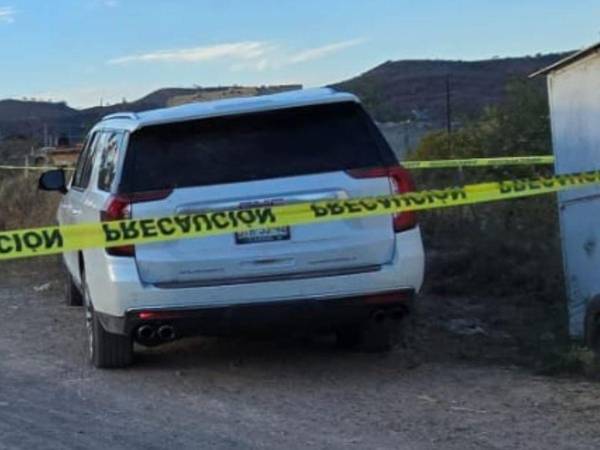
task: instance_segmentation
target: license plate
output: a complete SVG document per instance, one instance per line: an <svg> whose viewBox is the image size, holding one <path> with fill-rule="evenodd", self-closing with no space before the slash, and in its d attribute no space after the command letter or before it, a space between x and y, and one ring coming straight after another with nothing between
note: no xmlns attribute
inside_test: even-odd
<svg viewBox="0 0 600 450"><path fill-rule="evenodd" d="M267 229L259 229L235 233L236 243L239 244L247 244L268 242L277 241L289 240L291 236L290 227L287 226L283 227L279 227Z"/></svg>
<svg viewBox="0 0 600 450"><path fill-rule="evenodd" d="M235 233L236 244L247 244L268 242L289 240L291 236L290 226L284 226L282 227L278 227L266 229L259 229L240 232ZM283 204L283 199L270 199L261 201L247 202L242 203L239 205L240 209L262 206L273 206Z"/></svg>

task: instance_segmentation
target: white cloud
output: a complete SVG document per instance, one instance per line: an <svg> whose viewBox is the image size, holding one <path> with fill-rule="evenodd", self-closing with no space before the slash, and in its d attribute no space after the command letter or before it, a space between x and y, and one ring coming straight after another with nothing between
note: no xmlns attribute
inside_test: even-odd
<svg viewBox="0 0 600 450"><path fill-rule="evenodd" d="M165 86L158 83L136 83L134 84L123 83L112 85L100 85L70 86L44 91L35 92L31 97L53 101L67 101L70 107L83 108L98 106L102 101L103 105L120 103L125 96L128 101L136 100L153 91Z"/></svg>
<svg viewBox="0 0 600 450"><path fill-rule="evenodd" d="M124 64L138 62L184 62L189 63L210 61L219 59L240 60L249 60L261 58L272 49L271 45L265 42L253 41L245 41L241 42L226 43L209 46L204 46L192 48L172 50L164 50L141 54L121 57L110 60L108 64Z"/></svg>
<svg viewBox="0 0 600 450"><path fill-rule="evenodd" d="M325 45L322 46L304 50L289 57L288 62L293 64L306 62L319 59L334 53L362 44L366 40L362 38L358 38Z"/></svg>
<svg viewBox="0 0 600 450"><path fill-rule="evenodd" d="M12 7L8 6L0 6L0 23L13 23L15 20L14 16L16 15L16 11Z"/></svg>
<svg viewBox="0 0 600 450"><path fill-rule="evenodd" d="M258 41L244 41L181 49L167 50L161 50L147 53L125 56L109 60L108 64L119 65L144 62L194 63L221 60L231 62L230 70L235 72L246 71L262 72L273 69L279 69L285 66L313 61L361 44L367 40L358 38L328 44L295 52L270 42Z"/></svg>

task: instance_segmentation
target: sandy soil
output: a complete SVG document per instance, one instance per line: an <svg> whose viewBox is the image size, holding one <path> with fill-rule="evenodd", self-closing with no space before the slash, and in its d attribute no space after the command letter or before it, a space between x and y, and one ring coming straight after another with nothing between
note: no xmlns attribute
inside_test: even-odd
<svg viewBox="0 0 600 450"><path fill-rule="evenodd" d="M95 371L86 362L83 311L62 305L61 281L52 263L31 264L4 264L0 296L0 448L83 448L87 449L122 448L205 448L242 449L246 448L409 449L549 448L600 449L600 384L581 379L544 377L518 365L523 339L509 322L493 316L482 300L426 296L422 298L418 318L417 359L398 350L386 356L337 351L330 338L294 340L193 339L141 353L134 368L118 371Z"/></svg>

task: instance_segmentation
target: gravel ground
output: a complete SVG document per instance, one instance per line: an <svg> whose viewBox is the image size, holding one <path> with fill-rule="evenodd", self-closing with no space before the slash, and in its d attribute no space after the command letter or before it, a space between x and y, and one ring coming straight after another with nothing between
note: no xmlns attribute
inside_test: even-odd
<svg viewBox="0 0 600 450"><path fill-rule="evenodd" d="M328 338L259 340L197 338L142 352L133 368L116 371L97 371L86 363L83 311L62 305L59 277L52 262L34 264L4 264L0 293L0 448L45 449L192 448L241 449L250 448L405 449L546 448L600 449L600 384L580 379L542 377L513 364L505 353L496 358L474 342L482 336L511 352L512 330L503 329L502 321L492 330L487 322L457 315L444 322L440 321L439 305L456 305L461 299L422 297L419 332L427 335L417 350L418 362L399 351L383 356L338 351Z"/></svg>

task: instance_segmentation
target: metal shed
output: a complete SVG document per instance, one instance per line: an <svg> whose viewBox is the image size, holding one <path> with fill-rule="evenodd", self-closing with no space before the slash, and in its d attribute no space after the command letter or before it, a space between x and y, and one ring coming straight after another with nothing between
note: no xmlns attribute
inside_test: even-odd
<svg viewBox="0 0 600 450"><path fill-rule="evenodd" d="M556 174L563 174L600 169L600 42L537 72L531 76L547 75L552 135ZM558 195L564 267L567 287L570 335L579 338L584 337L586 312L591 300L600 293L600 186L563 192Z"/></svg>

